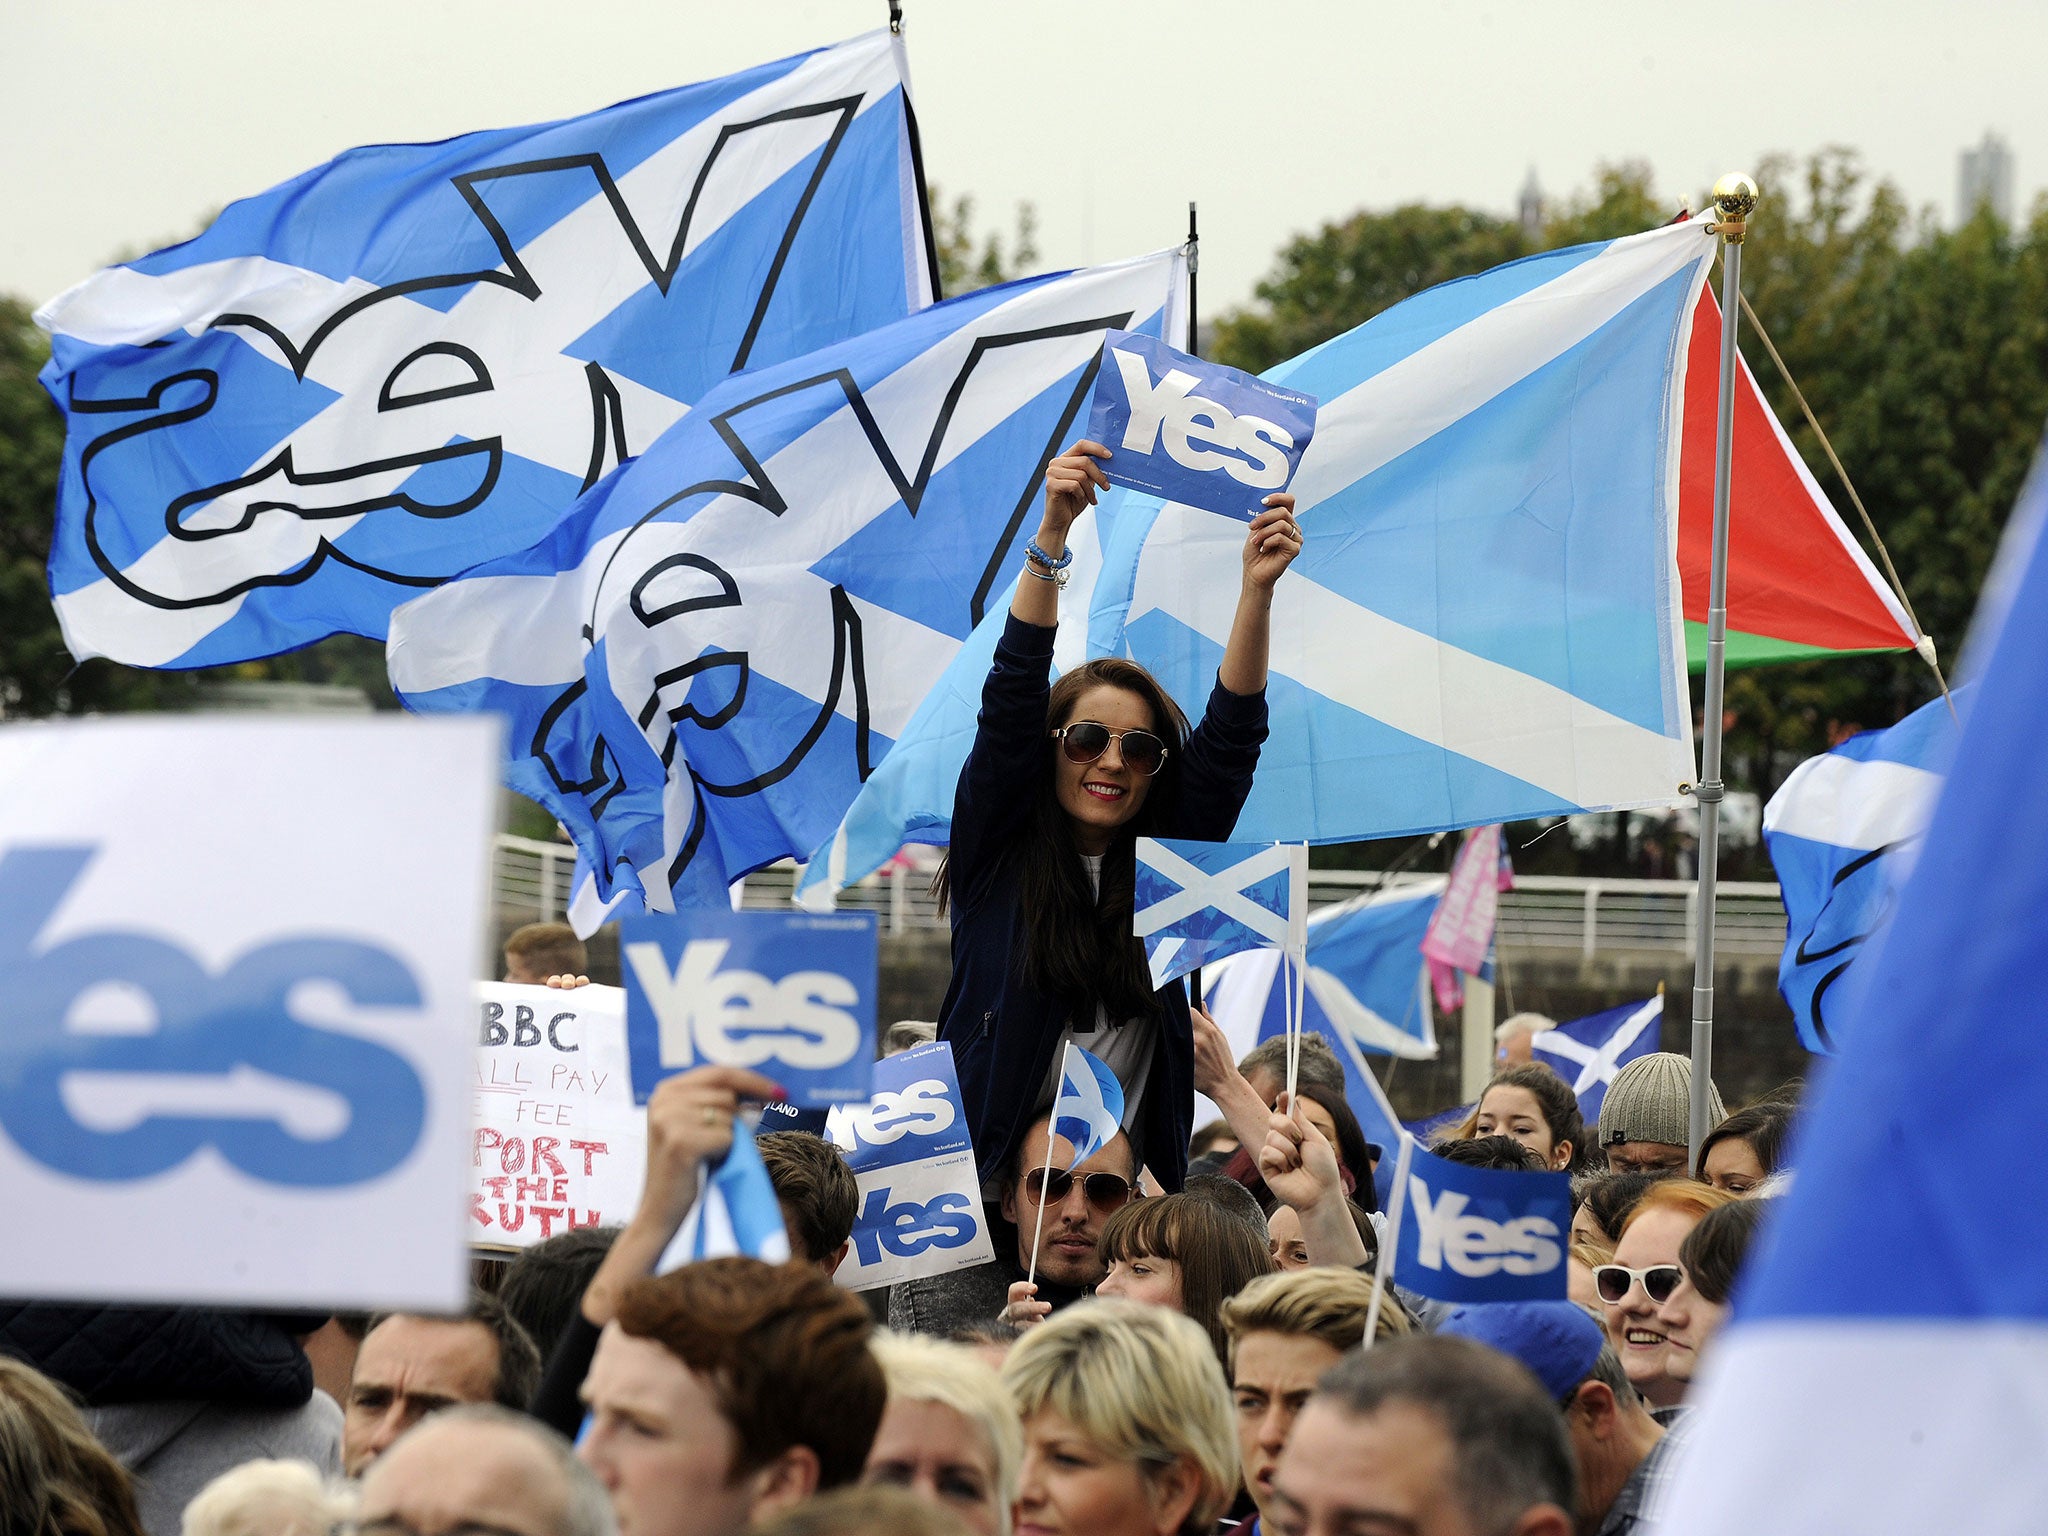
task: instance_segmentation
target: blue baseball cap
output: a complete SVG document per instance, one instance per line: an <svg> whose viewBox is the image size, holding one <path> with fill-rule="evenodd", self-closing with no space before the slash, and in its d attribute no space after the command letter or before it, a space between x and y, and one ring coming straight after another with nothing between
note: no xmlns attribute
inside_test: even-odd
<svg viewBox="0 0 2048 1536"><path fill-rule="evenodd" d="M1518 1360L1536 1376L1553 1399L1562 1402L1589 1376L1605 1342L1605 1331L1584 1309L1568 1301L1475 1303L1457 1308L1438 1325L1437 1332L1470 1338Z"/></svg>

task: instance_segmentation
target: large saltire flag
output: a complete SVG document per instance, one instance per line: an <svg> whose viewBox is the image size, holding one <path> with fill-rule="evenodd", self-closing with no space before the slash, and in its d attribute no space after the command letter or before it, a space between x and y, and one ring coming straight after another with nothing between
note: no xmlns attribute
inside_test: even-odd
<svg viewBox="0 0 2048 1536"><path fill-rule="evenodd" d="M1305 547L1274 594L1269 735L1235 840L1343 841L1605 808L1670 804L1694 774L1676 562L1682 363L1713 242L1702 218L1614 241L1547 253L1424 292L1266 375L1321 399L1317 432L1293 483ZM1146 665L1183 701L1207 697L1240 588L1241 520L1112 490L1069 536L1077 555L1054 664L1062 669L1090 655L1128 654ZM818 845L800 889L810 904L877 867L905 841L943 841L996 636L991 626L966 646L832 838Z"/></svg>
<svg viewBox="0 0 2048 1536"><path fill-rule="evenodd" d="M201 667L284 652L340 631L382 638L391 607L475 564L531 546L608 468L643 450L729 372L781 362L917 311L933 298L903 43L886 32L553 124L469 134L437 144L363 147L227 209L195 240L98 273L40 310L53 350L42 378L68 420L49 583L71 652L153 667Z"/></svg>
<svg viewBox="0 0 2048 1536"><path fill-rule="evenodd" d="M1739 666L1839 653L1913 649L1918 633L1904 607L1847 529L1761 393L1745 359L1738 368L1730 484L1727 665ZM1678 551L1689 658L1694 671L1704 667L1712 532L1712 502L1722 316L1711 291L1703 290L1696 306L1686 369Z"/></svg>
<svg viewBox="0 0 2048 1536"><path fill-rule="evenodd" d="M2048 1200L2035 1173L2048 1068L2032 998L2048 960L2048 797L2040 793L2040 728L2048 708L2048 451L2038 457L1972 629L1968 670L1977 681L1949 773L1893 922L1861 963L1842 1050L1818 1088L1798 1137L1798 1179L1775 1213L1694 1392L1698 1405L1660 1530L1668 1536L1884 1531L2012 1536L2039 1531L2048 1497L2048 1460L2039 1455L2041 1426L2048 1418Z"/></svg>
<svg viewBox="0 0 2048 1536"><path fill-rule="evenodd" d="M1765 808L1762 832L1779 881L1787 918L1787 937L1779 969L1779 985L1807 1050L1827 1053L1839 1048L1835 1030L1847 991L1843 983L1866 946L1889 919L1905 872L1915 857L1958 735L1953 704L1940 697L1885 730L1860 733L1794 769Z"/></svg>
<svg viewBox="0 0 2048 1536"><path fill-rule="evenodd" d="M1106 330L1179 333L1185 263L1177 249L1117 265L1025 281L964 296L820 352L724 380L649 451L603 481L534 548L474 570L395 612L387 652L392 683L409 707L425 712L490 709L511 718L507 782L547 807L569 831L594 878L586 918L624 889L623 912L726 904L733 879L824 840L978 620L1005 607L1034 520L1045 467L1085 411Z"/></svg>

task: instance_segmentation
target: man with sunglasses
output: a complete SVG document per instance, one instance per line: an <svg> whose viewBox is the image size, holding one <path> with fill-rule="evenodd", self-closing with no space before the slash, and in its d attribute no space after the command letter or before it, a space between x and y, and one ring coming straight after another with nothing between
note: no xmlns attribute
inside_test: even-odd
<svg viewBox="0 0 2048 1536"><path fill-rule="evenodd" d="M1107 1271L1097 1246L1103 1224L1133 1196L1137 1170L1131 1141L1121 1132L1091 1158L1068 1170L1073 1149L1064 1137L1050 1136L1051 1167L1048 1175L1049 1116L1041 1116L1028 1127L1001 1185L999 1201L987 1213L998 1256L989 1264L899 1283L889 1293L889 1327L944 1336L986 1327L1000 1317L1012 1322L1034 1322L1091 1292ZM1038 1230L1035 1284L1025 1280L1032 1268L1034 1228Z"/></svg>

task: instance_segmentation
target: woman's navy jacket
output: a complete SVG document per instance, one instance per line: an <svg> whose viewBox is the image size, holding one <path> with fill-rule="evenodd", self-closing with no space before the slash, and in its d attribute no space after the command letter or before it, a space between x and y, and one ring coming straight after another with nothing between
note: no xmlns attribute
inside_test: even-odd
<svg viewBox="0 0 2048 1536"><path fill-rule="evenodd" d="M1016 866L998 856L1027 825L1046 765L1047 711L1055 630L1008 617L984 691L975 741L957 786L950 841L952 978L940 1017L939 1038L950 1041L982 1178L1001 1176L1027 1125L1069 1016L1067 1010L1023 981ZM1227 841L1248 793L1268 726L1265 695L1233 695L1218 683L1181 759L1179 805L1165 837ZM1140 1162L1170 1191L1181 1188L1193 1115L1193 1043L1185 990L1177 981L1159 991L1164 1008L1158 1051L1134 1141Z"/></svg>

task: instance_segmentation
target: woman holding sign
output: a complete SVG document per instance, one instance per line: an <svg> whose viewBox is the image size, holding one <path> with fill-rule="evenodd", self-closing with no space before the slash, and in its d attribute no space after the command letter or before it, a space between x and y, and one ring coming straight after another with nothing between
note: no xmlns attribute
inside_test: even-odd
<svg viewBox="0 0 2048 1536"><path fill-rule="evenodd" d="M1154 990L1133 922L1134 847L1137 836L1227 841L1249 791L1265 734L1269 617L1274 586L1302 546L1290 493L1267 494L1242 547L1242 584L1228 641L1201 723L1191 732L1181 709L1146 669L1122 658L1095 659L1049 681L1069 528L1109 484L1100 466L1111 451L1081 440L1048 466L1044 517L1031 543L984 691L975 740L957 787L950 849L936 884L951 910L953 973L939 1032L951 1043L983 1176L1004 1173L1028 1123L1052 1101L1063 1043L1069 1038L1107 1063L1125 1089L1124 1125L1141 1163L1169 1190L1181 1187L1192 1121L1194 1055L1187 997L1177 984Z"/></svg>

